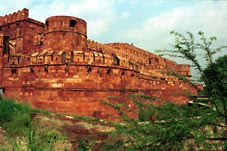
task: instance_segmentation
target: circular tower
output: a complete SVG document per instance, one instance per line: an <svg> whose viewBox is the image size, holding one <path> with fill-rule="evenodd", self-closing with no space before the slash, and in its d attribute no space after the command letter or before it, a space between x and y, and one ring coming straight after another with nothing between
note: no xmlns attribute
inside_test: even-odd
<svg viewBox="0 0 227 151"><path fill-rule="evenodd" d="M69 52L73 50L86 50L87 46L87 25L86 21L83 20L75 17L67 16L54 16L46 19L45 24L44 43L44 49L48 50L61 51L65 50L63 51Z"/></svg>

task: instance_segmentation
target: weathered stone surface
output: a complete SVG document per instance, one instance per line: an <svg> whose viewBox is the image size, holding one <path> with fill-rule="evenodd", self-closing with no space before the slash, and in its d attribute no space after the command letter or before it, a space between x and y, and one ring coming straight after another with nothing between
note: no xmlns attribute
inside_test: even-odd
<svg viewBox="0 0 227 151"><path fill-rule="evenodd" d="M107 96L118 96L117 101L131 102L126 97L132 93L139 93L153 96L172 101L175 103L186 103L190 100L186 95L188 91L196 94L196 90L188 84L180 80L173 76L169 76L165 73L171 70L183 75L190 77L190 66L178 64L172 61L126 43L118 43L102 44L87 39L87 23L83 20L75 17L67 16L56 16L47 18L45 24L30 18L27 8L9 15L0 17L0 86L4 87L6 96L15 98L19 100L30 101L34 107L50 110L63 113L83 115L105 118L107 113L117 117L116 111L102 104L102 100L105 100ZM160 104L159 99L154 102Z"/></svg>

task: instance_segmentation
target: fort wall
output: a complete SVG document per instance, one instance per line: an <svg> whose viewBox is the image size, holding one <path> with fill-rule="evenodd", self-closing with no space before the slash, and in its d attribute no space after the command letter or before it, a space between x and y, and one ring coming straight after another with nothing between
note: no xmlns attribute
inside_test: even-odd
<svg viewBox="0 0 227 151"><path fill-rule="evenodd" d="M126 102L133 108L135 108L128 96L131 94L142 94L152 96L158 98L153 102L160 105L164 99L177 103L186 103L190 100L187 96L188 92L196 94L196 89L185 82L175 77L167 74L170 70L179 74L188 76L190 78L190 65L180 65L172 61L126 43L117 43L103 44L87 39L87 23L83 20L75 17L67 16L55 16L47 18L45 24L32 19L28 18L28 10L25 9L14 14L14 16L24 16L19 19L11 19L13 15L7 15L0 18L0 29L1 27L0 36L0 71L0 86L5 88L5 96L15 98L19 100L28 101L35 107L69 114L84 115L102 118L109 118L105 115L109 114L117 116L116 111L106 106L101 102L109 96L115 96L114 102Z"/></svg>
<svg viewBox="0 0 227 151"><path fill-rule="evenodd" d="M114 110L104 110L107 108L101 102L109 96L116 96L121 99L117 101L125 100L129 101L128 96L133 93L149 95L162 99L168 99L175 103L185 103L189 100L185 94L186 91L192 91L192 88L186 83L177 79L176 77L165 76L155 72L151 76L151 74L142 73L138 70L132 69L128 66L121 66L113 65L113 58L110 56L95 52L98 55L94 55L94 52L90 52L74 51L72 57L72 61L67 63L61 55L57 56L53 56L53 61L51 61L52 56L46 55L42 56L36 55L31 55L35 58L30 58L30 62L28 62L26 57L20 57L19 64L17 58L13 57L10 58L8 65L3 67L4 73L4 77L2 83L7 91L6 92L6 96L11 96L19 100L33 100L32 103L35 107L41 108L63 113L93 116L97 113L103 113L114 112ZM160 103L157 99L156 104Z"/></svg>
<svg viewBox="0 0 227 151"><path fill-rule="evenodd" d="M24 54L34 52L40 49L33 45L33 40L35 35L40 35L43 33L44 29L44 24L38 21L29 18L29 10L27 9L23 9L23 10L7 15L1 17L0 20L0 30L4 35L9 37L9 43L11 48L9 54L14 55L17 53L22 53Z"/></svg>

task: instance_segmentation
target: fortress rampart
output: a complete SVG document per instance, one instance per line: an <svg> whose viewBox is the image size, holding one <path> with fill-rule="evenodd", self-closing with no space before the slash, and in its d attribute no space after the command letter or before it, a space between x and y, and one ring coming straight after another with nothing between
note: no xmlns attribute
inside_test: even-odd
<svg viewBox="0 0 227 151"><path fill-rule="evenodd" d="M87 39L87 23L83 20L75 17L67 16L54 16L46 19L45 24L29 18L28 13L28 9L22 9L24 10L0 17L0 86L4 88L6 96L15 98L24 101L29 101L35 107L63 113L83 115L105 118L105 114L116 114L114 110L107 107L102 104L102 100L109 96L117 96L116 101L124 101L130 104L130 100L127 96L133 93L138 93L152 96L171 101L175 103L187 103L189 99L186 94L188 91L196 94L196 90L187 83L167 74L168 71L175 71L176 73L190 77L190 65L180 65L172 61L126 43L119 43L101 44L92 40ZM156 100L157 105L160 102Z"/></svg>
<svg viewBox="0 0 227 151"><path fill-rule="evenodd" d="M53 16L55 17L50 17L46 20L45 24L44 43L44 49L48 50L52 50L54 49L57 51L62 51L62 48L64 48L64 51L69 52L73 50L81 50L85 51L87 46L87 23L83 20L75 17L65 16Z"/></svg>

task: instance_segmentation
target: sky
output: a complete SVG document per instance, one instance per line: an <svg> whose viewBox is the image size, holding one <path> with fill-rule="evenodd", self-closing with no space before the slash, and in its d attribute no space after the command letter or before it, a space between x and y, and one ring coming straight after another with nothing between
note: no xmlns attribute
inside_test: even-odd
<svg viewBox="0 0 227 151"><path fill-rule="evenodd" d="M74 16L83 19L87 22L88 30L88 38L96 41L102 43L121 42L132 43L136 46L151 52L157 49L169 49L173 43L174 37L170 35L170 31L173 30L183 33L186 31L190 31L195 34L199 31L204 31L206 36L217 36L216 46L227 45L227 32L225 33L227 25L227 1L211 0L142 0L0 0L0 16L3 16L24 8L29 8L29 17L45 23L45 19L51 16L62 15Z"/></svg>

